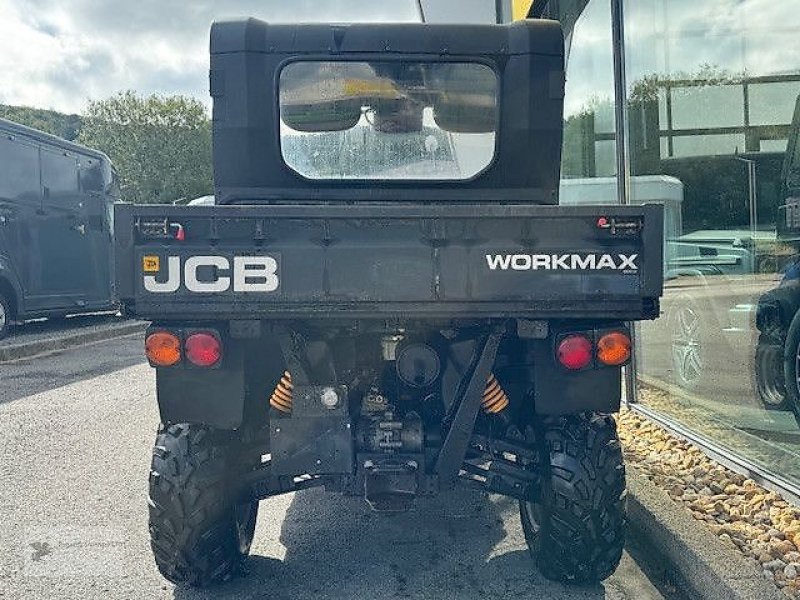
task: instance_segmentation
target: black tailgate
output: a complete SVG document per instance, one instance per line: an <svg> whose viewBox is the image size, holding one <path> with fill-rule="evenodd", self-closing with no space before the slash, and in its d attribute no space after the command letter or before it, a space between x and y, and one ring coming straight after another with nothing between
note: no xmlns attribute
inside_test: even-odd
<svg viewBox="0 0 800 600"><path fill-rule="evenodd" d="M538 318L655 318L662 285L663 212L661 205L581 207L482 204L478 205L340 204L187 207L117 205L116 220L118 290L131 313L143 318L201 318L392 317L429 316L461 318L507 316Z"/></svg>

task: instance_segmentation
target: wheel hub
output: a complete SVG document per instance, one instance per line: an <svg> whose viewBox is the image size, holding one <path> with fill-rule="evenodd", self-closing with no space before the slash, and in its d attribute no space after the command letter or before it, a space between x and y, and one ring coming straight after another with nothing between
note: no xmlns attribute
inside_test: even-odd
<svg viewBox="0 0 800 600"><path fill-rule="evenodd" d="M672 340L672 350L673 364L680 381L686 384L694 384L701 378L704 367L703 349L700 339L700 319L694 310L690 307L683 307L677 314Z"/></svg>
<svg viewBox="0 0 800 600"><path fill-rule="evenodd" d="M760 397L767 404L774 406L780 406L785 400L786 392L783 369L782 354L781 347L776 346L766 349L760 358L762 365L759 364L761 393ZM795 361L800 362L800 351Z"/></svg>

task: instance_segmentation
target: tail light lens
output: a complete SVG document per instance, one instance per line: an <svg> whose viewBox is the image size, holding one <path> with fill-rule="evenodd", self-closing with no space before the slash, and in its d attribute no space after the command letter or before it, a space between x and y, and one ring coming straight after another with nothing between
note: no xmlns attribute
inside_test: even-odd
<svg viewBox="0 0 800 600"><path fill-rule="evenodd" d="M181 345L179 337L173 333L165 331L158 331L150 334L146 337L145 344L145 353L151 365L157 367L167 367L175 365L181 360Z"/></svg>
<svg viewBox="0 0 800 600"><path fill-rule="evenodd" d="M207 332L198 332L188 336L185 343L186 356L190 363L199 367L211 367L215 365L220 361L222 354L222 346L220 341L214 334Z"/></svg>
<svg viewBox="0 0 800 600"><path fill-rule="evenodd" d="M580 370L586 368L591 363L593 356L593 346L591 341L586 336L578 334L573 334L562 339L558 345L556 354L559 362L566 368L572 370Z"/></svg>
<svg viewBox="0 0 800 600"><path fill-rule="evenodd" d="M631 358L631 341L629 336L623 332L612 332L601 336L597 343L597 359L605 365L612 366L619 366L625 364Z"/></svg>

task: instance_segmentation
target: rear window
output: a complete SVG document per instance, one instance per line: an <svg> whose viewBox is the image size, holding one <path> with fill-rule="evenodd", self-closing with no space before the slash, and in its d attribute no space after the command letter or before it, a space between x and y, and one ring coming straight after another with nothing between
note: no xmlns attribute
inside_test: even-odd
<svg viewBox="0 0 800 600"><path fill-rule="evenodd" d="M394 61L363 62L343 61L304 61L287 64L281 72L279 97L281 124L280 133L282 155L287 165L308 179L458 180L470 179L488 167L494 158L498 117L497 78L493 69L481 63Z"/></svg>

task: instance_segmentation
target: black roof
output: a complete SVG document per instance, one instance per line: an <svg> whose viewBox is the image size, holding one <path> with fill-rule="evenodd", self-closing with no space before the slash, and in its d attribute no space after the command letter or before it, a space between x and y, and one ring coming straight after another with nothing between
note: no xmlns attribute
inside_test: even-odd
<svg viewBox="0 0 800 600"><path fill-rule="evenodd" d="M505 25L467 24L374 23L336 24L305 23L301 24L273 24L251 18L244 20L220 21L213 24L210 44L211 54L222 54L234 52L294 54L304 53L315 54L319 53L330 54L367 53L430 54L440 56L454 56L538 54L560 56L563 52L563 40L560 28L554 24L533 29L523 21Z"/></svg>
<svg viewBox="0 0 800 600"><path fill-rule="evenodd" d="M100 160L110 162L110 159L103 152L72 142L51 134L4 119L0 118L0 133L4 136L14 137L21 136L33 141L39 142L62 150L93 157Z"/></svg>
<svg viewBox="0 0 800 600"><path fill-rule="evenodd" d="M211 32L210 92L213 99L213 148L215 189L218 204L261 202L323 201L497 201L549 204L557 203L563 120L564 73L563 36L559 23L535 18L505 25L439 24L271 24L253 19L214 23ZM455 60L479 60L495 70L499 81L496 151L493 162L475 178L460 180L434 180L306 179L285 163L281 149L278 99L279 74L288 61L310 58L334 60L390 60L422 57L433 62Z"/></svg>

